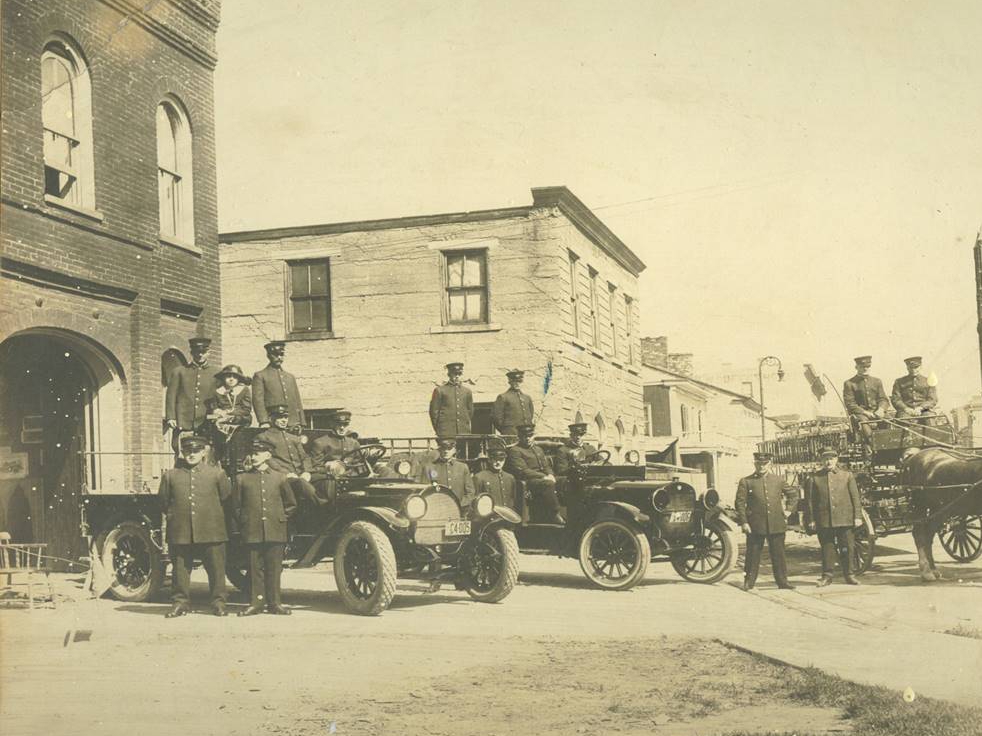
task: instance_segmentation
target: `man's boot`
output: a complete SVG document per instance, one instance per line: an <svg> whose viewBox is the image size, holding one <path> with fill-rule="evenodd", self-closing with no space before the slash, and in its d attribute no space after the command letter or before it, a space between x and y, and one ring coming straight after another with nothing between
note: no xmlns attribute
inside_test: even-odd
<svg viewBox="0 0 982 736"><path fill-rule="evenodd" d="M174 618L183 616L189 614L191 610L189 604L182 602L178 602L173 605L172 609L165 614L165 618Z"/></svg>
<svg viewBox="0 0 982 736"><path fill-rule="evenodd" d="M847 552L840 555L840 564L842 568L845 584L857 586L861 584L856 577L854 577L851 571L851 563L850 556Z"/></svg>

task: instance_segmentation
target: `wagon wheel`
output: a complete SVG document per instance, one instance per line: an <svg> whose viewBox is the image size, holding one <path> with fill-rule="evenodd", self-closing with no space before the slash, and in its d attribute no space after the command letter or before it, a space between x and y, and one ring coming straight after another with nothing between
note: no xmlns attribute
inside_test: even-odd
<svg viewBox="0 0 982 736"><path fill-rule="evenodd" d="M976 515L954 516L946 521L939 533L939 538L942 546L949 556L956 561L962 563L972 562L982 556L982 516Z"/></svg>
<svg viewBox="0 0 982 736"><path fill-rule="evenodd" d="M586 529L580 541L579 558L582 570L589 580L601 588L612 590L623 590L632 587L644 577L651 555L649 540L644 533L623 521L615 519L596 521Z"/></svg>
<svg viewBox="0 0 982 736"><path fill-rule="evenodd" d="M872 566L875 552L875 544L876 536L869 516L863 510L863 525L855 530L854 543L854 555L851 566L855 574L861 574L870 570Z"/></svg>

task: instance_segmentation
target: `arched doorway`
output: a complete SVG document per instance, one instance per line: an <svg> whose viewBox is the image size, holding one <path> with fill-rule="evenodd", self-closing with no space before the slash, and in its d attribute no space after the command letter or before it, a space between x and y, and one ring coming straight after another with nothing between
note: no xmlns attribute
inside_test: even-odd
<svg viewBox="0 0 982 736"><path fill-rule="evenodd" d="M87 553L79 529L79 503L83 487L123 491L123 390L121 370L109 354L80 334L49 328L34 328L14 335L0 343L0 528L6 528L15 541L45 541L52 556L74 560ZM99 455L95 452L121 454Z"/></svg>

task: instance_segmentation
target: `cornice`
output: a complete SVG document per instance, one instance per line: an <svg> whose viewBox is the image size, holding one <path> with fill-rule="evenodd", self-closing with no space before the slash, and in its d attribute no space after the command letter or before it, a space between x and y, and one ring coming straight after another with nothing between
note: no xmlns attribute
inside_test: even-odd
<svg viewBox="0 0 982 736"><path fill-rule="evenodd" d="M217 55L211 50L203 47L148 14L144 9L147 5L128 0L101 0L102 3L118 11L131 22L139 26L182 53L210 70L214 70L217 64ZM183 12L213 32L218 29L218 21L192 0L166 0L168 4Z"/></svg>

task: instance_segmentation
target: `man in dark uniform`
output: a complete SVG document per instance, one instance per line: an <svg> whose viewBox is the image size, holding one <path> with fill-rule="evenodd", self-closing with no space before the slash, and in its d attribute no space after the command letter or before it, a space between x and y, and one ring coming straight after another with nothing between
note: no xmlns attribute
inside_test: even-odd
<svg viewBox="0 0 982 736"><path fill-rule="evenodd" d="M859 581L852 574L851 567L854 551L854 528L863 526L862 510L857 483L852 473L838 467L838 454L834 449L826 448L820 453L824 468L806 479L804 486L808 513L808 530L818 534L822 553L822 575L818 583L820 587L830 584L834 574L836 550L845 581L851 585L859 585Z"/></svg>
<svg viewBox="0 0 982 736"><path fill-rule="evenodd" d="M899 417L916 417L926 414L933 414L938 401L936 388L929 379L920 373L922 359L919 355L904 359L909 374L899 378L893 384L891 399Z"/></svg>
<svg viewBox="0 0 982 736"><path fill-rule="evenodd" d="M420 482L427 483L434 482L449 487L462 507L469 506L474 498L474 483L466 463L455 459L456 449L456 440L451 437L440 437L438 441L438 457L425 463L421 468L420 477Z"/></svg>
<svg viewBox="0 0 982 736"><path fill-rule="evenodd" d="M735 501L736 519L746 535L745 571L744 590L750 591L756 583L764 542L768 545L774 577L779 589L793 589L788 580L784 545L786 529L785 500L794 497L795 491L781 476L768 472L772 456L758 451L754 456L755 472L739 480Z"/></svg>
<svg viewBox="0 0 982 736"><path fill-rule="evenodd" d="M864 422L884 418L890 405L881 380L869 375L872 359L869 355L855 358L856 375L843 383L843 400L853 426L857 430L869 441L872 435L872 425Z"/></svg>
<svg viewBox="0 0 982 736"><path fill-rule="evenodd" d="M253 406L260 427L269 427L272 422L267 410L267 406L284 405L288 408L288 427L294 428L306 426L303 406L295 377L282 368L285 355L285 341L271 341L264 345L269 363L267 367L255 373L253 377L252 390Z"/></svg>
<svg viewBox="0 0 982 736"><path fill-rule="evenodd" d="M495 446L489 449L488 454L490 463L490 467L475 474L474 478L475 492L479 494L490 494L496 505L516 509L516 482L514 476L504 470L507 455L507 451L502 447Z"/></svg>
<svg viewBox="0 0 982 736"><path fill-rule="evenodd" d="M349 410L338 409L329 414L328 419L329 426L327 433L319 437L312 442L310 452L313 468L317 471L325 470L335 476L342 475L346 468L340 461L343 456L357 449L361 445L356 438L348 434L348 429L352 414Z"/></svg>
<svg viewBox="0 0 982 736"><path fill-rule="evenodd" d="M509 384L509 389L497 396L492 409L492 423L495 429L502 435L516 435L518 425L530 425L534 423L534 405L531 397L519 390L524 378L524 372L518 369L512 369L506 373Z"/></svg>
<svg viewBox="0 0 982 736"><path fill-rule="evenodd" d="M527 489L536 503L538 513L536 515L550 523L566 524L560 512L561 508L556 491L556 480L551 461L542 449L532 442L536 428L530 424L524 424L516 427L519 443L508 448L507 468L516 478L524 482Z"/></svg>
<svg viewBox="0 0 982 736"><path fill-rule="evenodd" d="M567 482L568 477L574 466L585 461L589 457L598 451L592 444L582 442L587 430L587 423L574 423L569 425L569 438L557 451L553 458L553 465L557 480L557 494L564 499L567 508L576 506L576 500L569 497L571 491Z"/></svg>
<svg viewBox="0 0 982 736"><path fill-rule="evenodd" d="M207 418L209 407L216 399L216 382L208 365L209 352L211 341L208 337L194 337L189 339L189 345L192 361L189 365L176 367L171 373L168 379L165 404L165 422L172 430L172 445L176 454L179 453L179 439L183 432L205 437L208 433Z"/></svg>
<svg viewBox="0 0 982 736"><path fill-rule="evenodd" d="M291 611L280 603L280 587L283 556L287 540L287 521L296 510L296 501L288 479L285 475L270 469L269 463L274 445L257 437L252 444L251 470L237 475L234 491L242 540L249 549L251 589L251 604L237 615L249 616L261 613L264 607L271 614L290 615Z"/></svg>
<svg viewBox="0 0 982 736"><path fill-rule="evenodd" d="M322 480L327 474L316 472L299 436L289 431L290 411L286 405L275 405L267 407L266 413L273 420L273 426L260 433L257 437L272 445L272 455L269 461L269 466L272 470L285 474L290 481L294 493L318 505L323 505L328 502L317 494L311 481Z"/></svg>
<svg viewBox="0 0 982 736"><path fill-rule="evenodd" d="M167 539L173 566L173 607L166 615L169 619L190 613L190 572L194 558L203 560L208 575L212 612L219 616L226 616L225 561L225 544L228 540L224 505L231 495L229 480L221 468L203 462L207 449L207 442L204 438L185 435L180 442L182 456L175 467L165 471L161 480L158 496L167 521Z"/></svg>
<svg viewBox="0 0 982 736"><path fill-rule="evenodd" d="M455 437L459 435L471 433L474 406L472 393L470 389L462 384L463 362L453 362L446 365L448 377L447 382L434 388L429 405L429 414L435 435L442 437Z"/></svg>

